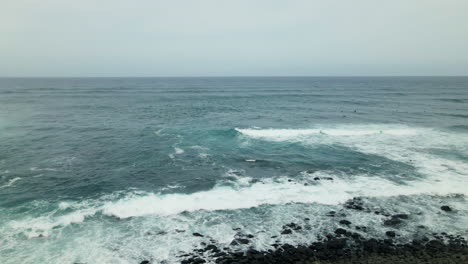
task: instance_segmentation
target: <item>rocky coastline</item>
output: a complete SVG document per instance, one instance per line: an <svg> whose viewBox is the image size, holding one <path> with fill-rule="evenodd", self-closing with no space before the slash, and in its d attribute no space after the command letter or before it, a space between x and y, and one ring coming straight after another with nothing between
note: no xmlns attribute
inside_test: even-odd
<svg viewBox="0 0 468 264"><path fill-rule="evenodd" d="M311 243L299 245L293 245L278 243L271 244L272 248L266 251L256 251L251 245L256 236L244 232L239 228L233 230L238 232L228 247L220 247L219 243L200 233L192 233L194 237L207 238L207 242L201 242L201 248L195 249L191 252L179 256L182 264L193 264L208 263L231 264L250 263L254 264L273 263L313 264L334 263L468 263L468 249L467 242L463 236L450 234L445 232L437 233L424 233L424 235L415 236L412 240L404 242L399 241L398 227L411 217L406 213L389 214L384 211L370 211L364 204L361 198L354 198L343 204L346 209L355 210L384 215L386 219L382 224L389 229L378 238L367 238L360 234L367 232L368 227L355 224L346 219L342 219L345 214L333 211L327 212L328 217L341 219L337 221L340 227L327 234L323 234L311 239ZM285 223L279 235L271 237L287 236L295 232L299 232L308 227L295 223ZM444 213L453 213L453 208L443 204L439 209ZM150 264L152 260L143 260L139 264ZM421 224L417 229L426 229ZM307 217L304 222L310 221Z"/></svg>

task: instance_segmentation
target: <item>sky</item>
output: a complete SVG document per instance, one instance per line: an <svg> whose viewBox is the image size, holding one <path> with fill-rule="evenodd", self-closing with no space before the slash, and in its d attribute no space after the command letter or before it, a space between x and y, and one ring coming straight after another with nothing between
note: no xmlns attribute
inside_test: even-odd
<svg viewBox="0 0 468 264"><path fill-rule="evenodd" d="M468 75L468 0L460 0L261 0L72 0L2 0L0 7L0 76L59 76L273 76L291 76L422 75Z"/></svg>

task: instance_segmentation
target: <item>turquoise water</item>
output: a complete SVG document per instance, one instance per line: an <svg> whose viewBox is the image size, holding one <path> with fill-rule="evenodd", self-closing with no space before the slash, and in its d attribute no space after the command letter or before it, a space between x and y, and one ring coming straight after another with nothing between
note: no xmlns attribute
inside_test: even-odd
<svg viewBox="0 0 468 264"><path fill-rule="evenodd" d="M360 196L373 208L382 208L391 213L409 213L412 219L399 229L401 242L425 233L446 231L467 237L468 215L468 79L460 77L354 78L265 78L48 78L0 79L0 263L137 263L144 259L168 263L178 262L178 256L200 246L211 238L222 247L231 243L238 227L255 235L253 246L258 249L269 249L278 238L283 243L299 244L312 241L319 234L325 234L338 225L325 214L331 210L343 210L349 220L371 227L366 237L380 237L387 228L382 226L385 216L342 208L346 200ZM279 233L283 224L292 222L301 223L306 217L311 219L310 228L289 236L270 238ZM440 213L441 204L456 208L453 214ZM204 238L191 236L194 231L204 234ZM419 230L417 225L425 225L427 229Z"/></svg>

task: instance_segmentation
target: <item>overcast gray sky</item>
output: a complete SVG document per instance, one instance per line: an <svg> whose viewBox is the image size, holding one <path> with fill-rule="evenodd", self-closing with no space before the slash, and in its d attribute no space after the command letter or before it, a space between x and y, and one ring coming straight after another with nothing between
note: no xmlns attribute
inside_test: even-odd
<svg viewBox="0 0 468 264"><path fill-rule="evenodd" d="M72 0L2 0L0 4L0 76L211 76L234 75L468 75L468 0L233 0Z"/></svg>

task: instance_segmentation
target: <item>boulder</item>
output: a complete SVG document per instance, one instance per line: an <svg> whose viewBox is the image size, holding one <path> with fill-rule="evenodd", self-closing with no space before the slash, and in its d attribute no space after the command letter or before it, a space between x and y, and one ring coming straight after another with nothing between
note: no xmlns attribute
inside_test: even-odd
<svg viewBox="0 0 468 264"><path fill-rule="evenodd" d="M345 219L344 220L340 220L339 223L343 225L349 226L351 223L351 222Z"/></svg>
<svg viewBox="0 0 468 264"><path fill-rule="evenodd" d="M396 226L402 223L402 220L398 217L392 216L391 218L384 221L384 225L387 226Z"/></svg>
<svg viewBox="0 0 468 264"><path fill-rule="evenodd" d="M452 211L451 207L450 207L446 205L442 206L441 205L441 210L448 212Z"/></svg>
<svg viewBox="0 0 468 264"><path fill-rule="evenodd" d="M344 238L341 239L335 238L327 242L327 247L331 249L343 249L346 245L346 241L348 241Z"/></svg>
<svg viewBox="0 0 468 264"><path fill-rule="evenodd" d="M341 235L345 235L347 232L346 230L342 228L339 228L335 230L335 234Z"/></svg>
<svg viewBox="0 0 468 264"><path fill-rule="evenodd" d="M237 238L233 240L230 244L230 245L234 245L234 246L236 245L247 244L251 241L250 240L241 238Z"/></svg>

